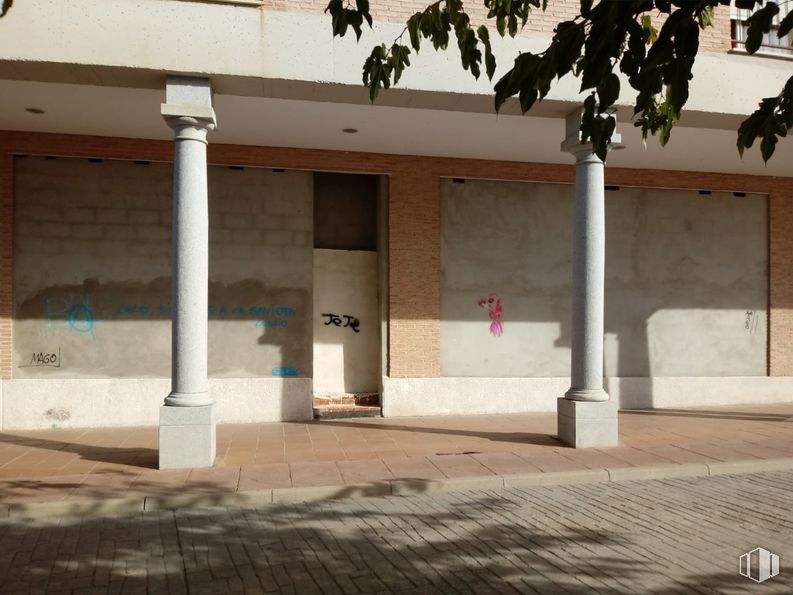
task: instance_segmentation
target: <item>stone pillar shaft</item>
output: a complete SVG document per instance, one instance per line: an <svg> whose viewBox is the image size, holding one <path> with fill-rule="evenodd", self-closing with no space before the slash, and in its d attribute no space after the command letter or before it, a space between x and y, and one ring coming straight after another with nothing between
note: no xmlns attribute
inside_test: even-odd
<svg viewBox="0 0 793 595"><path fill-rule="evenodd" d="M565 397L576 400L593 401L607 400L608 396L603 389L604 289L605 261L605 213L604 164L591 150L591 146L583 146L576 153L576 178L572 291L572 331L571 386Z"/></svg>
<svg viewBox="0 0 793 595"><path fill-rule="evenodd" d="M173 125L176 132L175 139L173 224L172 347L172 393L165 399L166 405L183 406L200 406L211 404L207 389L208 234L208 209L206 143L207 129L178 120Z"/></svg>
<svg viewBox="0 0 793 595"><path fill-rule="evenodd" d="M216 436L214 407L208 391L207 365L208 297L208 198L206 145L208 132L216 128L211 89L208 79L169 77L166 94L167 103L162 105L161 113L175 134L172 247L172 389L160 411L159 448L159 468L164 469L207 467L213 465L216 454Z"/></svg>
<svg viewBox="0 0 793 595"><path fill-rule="evenodd" d="M617 403L610 400L603 387L604 295L605 275L605 205L604 162L594 154L592 144L580 142L581 109L567 116L566 124L567 136L561 148L576 156L575 213L572 264L572 332L571 355L571 387L557 403L558 436L565 444L576 447L609 447L618 445L618 426ZM621 140L617 133L612 138L612 147Z"/></svg>

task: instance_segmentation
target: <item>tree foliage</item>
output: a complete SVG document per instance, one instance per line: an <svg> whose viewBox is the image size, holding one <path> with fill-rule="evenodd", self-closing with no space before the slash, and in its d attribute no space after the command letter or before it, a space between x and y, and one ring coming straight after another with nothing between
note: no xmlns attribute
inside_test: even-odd
<svg viewBox="0 0 793 595"><path fill-rule="evenodd" d="M604 160L616 123L613 108L621 93L620 71L637 94L634 109L634 125L641 129L644 140L648 134L658 135L662 145L666 144L687 100L701 31L712 25L715 10L727 10L731 0L580 0L580 12L574 19L558 23L546 49L539 53L523 52L516 57L511 68L494 84L496 112L510 97L517 96L523 114L547 95L554 81L570 74L581 79L580 92L590 92L585 99L581 130L583 140L592 142L597 155ZM446 50L451 40L459 47L462 67L479 79L483 62L486 74L491 81L497 68L487 25L473 25L460 0L438 0L408 19L403 32L390 46L376 45L363 66L363 81L373 102L380 91L397 83L410 62L411 49L417 53L427 39L435 50ZM741 155L759 139L764 162L773 154L777 141L793 127L793 75L777 97L762 98L758 109L741 124L736 145ZM488 20L494 19L498 35L513 37L524 27L533 10L545 10L549 0L484 0ZM746 51L752 55L759 49L764 34L768 34L780 9L776 1L734 0L737 8L755 10L748 20ZM326 10L333 16L333 35L343 36L351 25L359 40L363 21L372 24L368 0L357 0L355 9L343 0L331 0ZM781 39L793 29L793 10L780 22L777 34ZM653 26L653 15L665 17L659 31Z"/></svg>

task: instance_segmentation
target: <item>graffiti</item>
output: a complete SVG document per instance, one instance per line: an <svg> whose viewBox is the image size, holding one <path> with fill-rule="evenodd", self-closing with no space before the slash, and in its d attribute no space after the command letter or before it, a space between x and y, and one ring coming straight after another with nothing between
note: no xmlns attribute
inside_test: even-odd
<svg viewBox="0 0 793 595"><path fill-rule="evenodd" d="M288 321L284 320L274 320L265 319L256 321L256 327L278 328L279 327L284 328L288 326Z"/></svg>
<svg viewBox="0 0 793 595"><path fill-rule="evenodd" d="M116 313L119 316L136 315L149 316L151 315L151 311L147 305L135 306L122 305L118 309Z"/></svg>
<svg viewBox="0 0 793 595"><path fill-rule="evenodd" d="M84 296L73 296L69 299L50 298L45 301L45 306L49 329L64 324L73 332L91 335L92 340L96 339L94 332L95 324L94 314L90 304L90 297Z"/></svg>
<svg viewBox="0 0 793 595"><path fill-rule="evenodd" d="M293 377L298 376L299 368L282 367L276 367L272 369L272 375L279 377Z"/></svg>
<svg viewBox="0 0 793 595"><path fill-rule="evenodd" d="M60 356L61 350L59 346L57 353L53 352L33 352L28 364L22 364L17 367L21 368L28 367L52 367L61 368L61 358Z"/></svg>
<svg viewBox="0 0 793 595"><path fill-rule="evenodd" d="M496 295L491 293L487 298L478 300L478 305L482 308L487 310L490 321L489 331L492 335L497 337L503 334L504 327L502 317L502 306L500 298Z"/></svg>
<svg viewBox="0 0 793 595"><path fill-rule="evenodd" d="M345 328L349 327L356 333L360 332L359 328L360 322L357 318L351 315L339 315L331 313L323 313L321 316L329 318L324 324L326 326L333 325L337 327ZM344 318L344 323L342 326L342 318Z"/></svg>
<svg viewBox="0 0 793 595"><path fill-rule="evenodd" d="M758 325L759 317L756 312L752 311L746 311L745 316L745 328L752 336L756 330Z"/></svg>

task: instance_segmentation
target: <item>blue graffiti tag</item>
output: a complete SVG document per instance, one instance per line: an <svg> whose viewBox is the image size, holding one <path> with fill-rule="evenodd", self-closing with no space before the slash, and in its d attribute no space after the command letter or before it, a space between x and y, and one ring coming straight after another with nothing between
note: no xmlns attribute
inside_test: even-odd
<svg viewBox="0 0 793 595"><path fill-rule="evenodd" d="M45 300L45 306L47 311L48 325L48 329L57 325L53 321L63 320L65 325L72 331L83 334L89 334L94 341L96 338L94 331L96 322L92 308L90 306L90 300L88 296L72 296L71 299L53 298Z"/></svg>
<svg viewBox="0 0 793 595"><path fill-rule="evenodd" d="M272 369L272 375L280 377L296 377L299 371L299 368L281 367L277 367Z"/></svg>

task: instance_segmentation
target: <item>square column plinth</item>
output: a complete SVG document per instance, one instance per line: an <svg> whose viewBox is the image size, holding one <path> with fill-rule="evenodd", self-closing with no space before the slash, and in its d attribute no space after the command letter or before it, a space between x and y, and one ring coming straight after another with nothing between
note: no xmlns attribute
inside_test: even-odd
<svg viewBox="0 0 793 595"><path fill-rule="evenodd" d="M216 453L216 431L213 405L192 407L162 406L160 410L159 449L159 469L181 469L213 466Z"/></svg>
<svg viewBox="0 0 793 595"><path fill-rule="evenodd" d="M616 402L612 400L597 402L577 401L559 397L557 404L557 412L558 436L565 444L576 448L597 447L613 447L618 446L618 408Z"/></svg>

